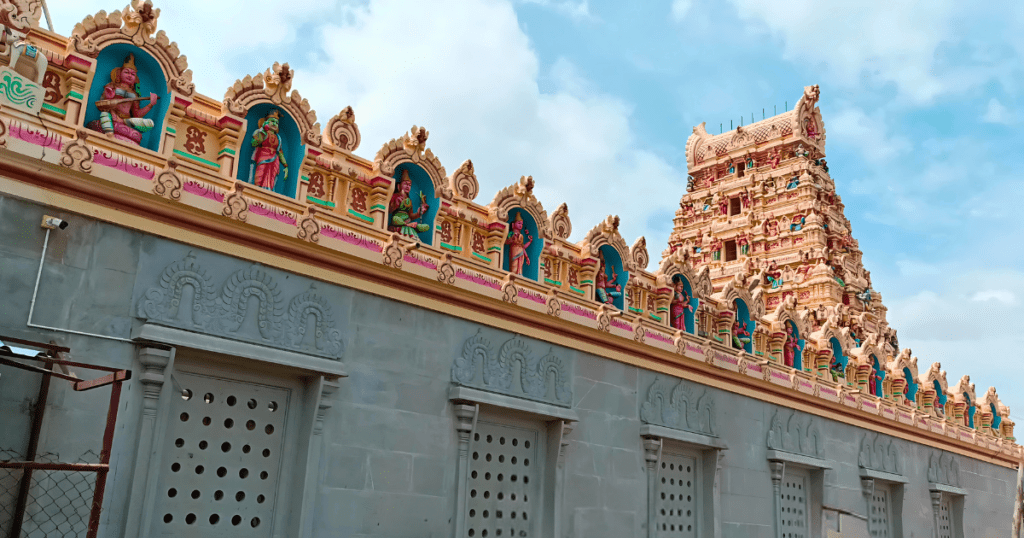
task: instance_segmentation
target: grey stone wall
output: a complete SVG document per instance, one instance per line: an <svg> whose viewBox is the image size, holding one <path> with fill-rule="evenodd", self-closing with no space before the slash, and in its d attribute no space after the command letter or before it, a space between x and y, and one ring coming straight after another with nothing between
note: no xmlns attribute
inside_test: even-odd
<svg viewBox="0 0 1024 538"><path fill-rule="evenodd" d="M348 377L342 379L324 423L313 536L444 537L452 536L458 443L448 390L452 382L452 366L466 340L478 332L494 342L504 342L516 335L468 321L327 283L317 283L316 291L330 307ZM656 376L652 372L527 338L522 338L538 357L550 349L571 367L572 408L581 419L570 435L565 462L566 493L561 518L564 535L576 538L646 536L646 483L640 409ZM52 233L34 321L46 325L127 338L139 315L139 305L168 265L192 253L209 274L218 293L229 274L251 267L252 263L51 209L47 211L73 223L68 230ZM771 481L767 459L767 434L778 407L741 395L710 389L717 434L728 446L719 478L722 537L774 537ZM0 198L0 285L6 304L0 311L0 334L70 345L76 359L140 371L133 344L27 328L25 322L43 237L39 224L44 208L7 197ZM1014 471L959 456L961 487L968 491L964 522L968 536L1006 536L1012 511ZM62 388L53 393L42 449L71 460L90 449L97 450L106 406L105 393L74 394ZM816 417L826 456L836 467L826 474L824 505L864 514L858 460L866 430ZM121 537L139 419L140 391L137 378L126 386L118 428L102 536ZM901 440L895 441L907 480L903 510L905 537L932 537L932 510L927 484L928 463L937 450ZM39 376L4 371L0 381L0 449L25 445L29 410ZM280 292L284 304L310 287L311 279L263 267ZM238 333L228 337L261 340L258 334Z"/></svg>

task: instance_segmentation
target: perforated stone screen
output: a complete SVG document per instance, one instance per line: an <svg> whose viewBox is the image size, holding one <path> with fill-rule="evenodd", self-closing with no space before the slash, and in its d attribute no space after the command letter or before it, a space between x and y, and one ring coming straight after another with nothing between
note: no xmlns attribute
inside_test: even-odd
<svg viewBox="0 0 1024 538"><path fill-rule="evenodd" d="M808 495L809 474L801 469L787 469L783 480L781 494L781 520L782 538L809 538L808 509Z"/></svg>
<svg viewBox="0 0 1024 538"><path fill-rule="evenodd" d="M889 486L884 484L876 484L871 500L871 504L869 517L871 524L871 537L886 538L892 536L891 525L891 496Z"/></svg>
<svg viewBox="0 0 1024 538"><path fill-rule="evenodd" d="M154 536L225 537L271 537L281 464L281 455L286 426L285 420L290 390L192 374L176 373L176 377L187 392L187 396L174 398L161 462L153 524Z"/></svg>
<svg viewBox="0 0 1024 538"><path fill-rule="evenodd" d="M696 458L681 454L663 453L659 471L656 520L659 537L696 537L698 530L698 471Z"/></svg>
<svg viewBox="0 0 1024 538"><path fill-rule="evenodd" d="M939 511L939 530L938 534L939 538L953 538L953 529L951 500L948 495L943 495L941 501Z"/></svg>
<svg viewBox="0 0 1024 538"><path fill-rule="evenodd" d="M541 452L539 430L520 428L480 421L475 432L470 456L466 530L469 538L520 538L537 536L540 511L541 470L543 465L538 456Z"/></svg>

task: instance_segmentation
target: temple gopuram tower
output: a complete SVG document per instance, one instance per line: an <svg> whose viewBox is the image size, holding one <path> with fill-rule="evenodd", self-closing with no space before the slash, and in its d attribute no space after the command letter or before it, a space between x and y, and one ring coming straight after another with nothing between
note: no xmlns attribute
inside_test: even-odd
<svg viewBox="0 0 1024 538"><path fill-rule="evenodd" d="M689 179L686 193L680 201L666 255L680 250L698 272L706 265L716 293L731 281L753 294L761 294L769 313L786 302L794 302L809 332L820 332L825 328L837 332L831 351L834 358L848 353L868 340L886 356L897 355L895 332L888 327L880 295L871 288L870 273L862 266L862 257L825 158L825 130L818 107L819 87L808 86L793 110L719 135L708 134L703 123L695 128L686 145ZM771 336L764 327L748 328L757 348L765 355ZM699 324L701 332L712 335L712 311L702 311ZM841 365L830 359L833 368L842 371L853 362L845 359ZM884 356L872 369L884 369ZM813 366L805 359L804 368Z"/></svg>

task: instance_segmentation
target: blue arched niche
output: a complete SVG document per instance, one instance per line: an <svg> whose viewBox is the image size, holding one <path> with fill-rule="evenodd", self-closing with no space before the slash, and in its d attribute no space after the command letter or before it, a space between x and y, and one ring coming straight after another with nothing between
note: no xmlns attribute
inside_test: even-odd
<svg viewBox="0 0 1024 538"><path fill-rule="evenodd" d="M422 194L429 207L426 213L416 221L431 227L426 231L417 233L419 239L423 244L431 245L433 237L433 227L439 204L435 194L433 182L427 172L419 166L411 163L404 163L396 167L394 176L395 182L395 192L397 192L403 171L408 171L411 183L411 189L409 195L413 203L413 210L418 210ZM389 206L387 226L391 226L391 212Z"/></svg>
<svg viewBox="0 0 1024 538"><path fill-rule="evenodd" d="M844 355L842 346L836 337L830 337L830 345L835 359L841 366L839 373L845 375L846 368L849 358Z"/></svg>
<svg viewBox="0 0 1024 538"><path fill-rule="evenodd" d="M526 248L526 255L529 261L523 267L522 275L533 280L539 280L540 255L543 249L544 240L539 233L536 221L530 213L524 209L518 207L510 210L508 214L508 221L509 231L506 235L506 242L512 231L512 225L518 215L522 217L523 225L524 242L529 236L533 239L530 246ZM509 272L511 264L511 247L508 243L503 248L503 269Z"/></svg>
<svg viewBox="0 0 1024 538"><path fill-rule="evenodd" d="M905 367L903 370L904 375L907 382L907 398L911 401L915 400L918 389L918 383L914 381L913 376L909 368Z"/></svg>
<svg viewBox="0 0 1024 538"><path fill-rule="evenodd" d="M276 110L280 113L279 130L278 135L282 143L282 149L287 165L287 176L282 166L272 191L294 199L301 166L305 155L305 145L301 143L301 138L297 124L288 112L282 108L269 103L259 103L250 108L246 115L247 126L238 154L238 168L237 179L252 184L251 174L255 164L252 160L254 149L251 143L253 133L258 127L259 120L263 118L272 110Z"/></svg>
<svg viewBox="0 0 1024 538"><path fill-rule="evenodd" d="M158 152L164 129L163 124L169 105L169 96L168 85L162 69L157 61L145 51L133 45L122 43L106 46L97 57L97 66L86 102L85 126L100 119L100 112L94 105L95 101L102 98L104 86L111 82L110 73L115 68L122 67L129 54L134 54L140 92L140 96L147 96L151 93L157 94L158 98L157 104L143 117L153 120L154 127L141 135L140 146ZM141 102L140 105L145 106L148 102Z"/></svg>
<svg viewBox="0 0 1024 538"><path fill-rule="evenodd" d="M785 321L786 327L791 329L795 338L796 336L798 346L794 354L793 369L802 370L802 354L805 344L805 340L801 338L799 330L793 321Z"/></svg>
<svg viewBox="0 0 1024 538"><path fill-rule="evenodd" d="M743 344L743 349L748 353L753 353L753 336L757 323L751 320L748 307L742 299L734 299L735 315L735 321L739 322L740 327L745 329L749 334L750 342ZM732 346L732 341L727 344Z"/></svg>
<svg viewBox="0 0 1024 538"><path fill-rule="evenodd" d="M933 387L936 392L936 400L938 405L942 406L943 414L945 411L945 405L948 400L948 396L945 394L937 380L933 380Z"/></svg>
<svg viewBox="0 0 1024 538"><path fill-rule="evenodd" d="M884 397L883 390L883 380L885 379L886 373L881 367L880 362L875 355L871 355L872 365L875 372L876 379L875 382L875 395L878 397Z"/></svg>
<svg viewBox="0 0 1024 538"><path fill-rule="evenodd" d="M684 323L684 331L695 335L695 313L699 305L699 300L693 294L691 284L686 278L678 274L672 277L673 301L674 299L675 287L677 283L682 282L685 292L690 298L690 305L691 309L684 311L683 315ZM671 302L668 314L669 318L669 325L672 326L672 319Z"/></svg>
<svg viewBox="0 0 1024 538"><path fill-rule="evenodd" d="M626 286L628 281L628 273L623 269L621 258L616 250L609 245L603 245L598 249L604 259L604 263L599 270L604 271L609 284L618 285L620 294L616 297L613 297L613 305L620 310L624 309L624 302ZM612 269L617 277L614 282L611 280ZM597 282L595 278L595 300L600 301L596 293L596 288Z"/></svg>
<svg viewBox="0 0 1024 538"><path fill-rule="evenodd" d="M966 410L968 422L968 426L973 429L974 427L974 416L976 407L966 392L964 392L963 396L967 405Z"/></svg>
<svg viewBox="0 0 1024 538"><path fill-rule="evenodd" d="M1001 423L1001 418L998 413L994 404L990 403L990 407L992 415L992 419L991 426L993 429L998 430Z"/></svg>

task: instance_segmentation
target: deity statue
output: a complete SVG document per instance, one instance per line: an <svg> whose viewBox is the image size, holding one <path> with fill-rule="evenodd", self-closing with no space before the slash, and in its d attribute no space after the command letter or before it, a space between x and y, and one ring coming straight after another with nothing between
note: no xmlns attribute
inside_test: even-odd
<svg viewBox="0 0 1024 538"><path fill-rule="evenodd" d="M793 217L793 220L790 226L790 232L800 231L805 223L806 217L802 214L798 214Z"/></svg>
<svg viewBox="0 0 1024 538"><path fill-rule="evenodd" d="M738 237L737 241L737 245L739 250L742 255L749 255L749 238L745 232Z"/></svg>
<svg viewBox="0 0 1024 538"><path fill-rule="evenodd" d="M89 123L88 128L105 134L110 137L137 145L141 143L142 134L155 127L154 120L143 117L151 111L159 97L154 93L142 97L134 55L129 53L121 66L110 71L111 82L104 86L101 98L93 103L100 112L100 118ZM140 107L140 101L149 101L149 104Z"/></svg>
<svg viewBox="0 0 1024 538"><path fill-rule="evenodd" d="M720 261L721 257L722 241L718 239L715 239L710 246L712 255L712 259L715 261Z"/></svg>
<svg viewBox="0 0 1024 538"><path fill-rule="evenodd" d="M621 297L621 286L615 283L618 276L613 267L611 267L611 275L606 275L606 264L604 258L603 253L599 253L599 264L596 278L595 291L598 301L607 304L613 304L615 298Z"/></svg>
<svg viewBox="0 0 1024 538"><path fill-rule="evenodd" d="M509 245L509 271L519 275L523 275L523 269L525 265L530 265L530 260L526 250L532 243L533 239L528 230L524 228L524 222L520 212L517 212L513 221L510 226L509 232L504 244Z"/></svg>
<svg viewBox="0 0 1024 538"><path fill-rule="evenodd" d="M862 305L865 310L869 309L872 299L872 291L869 284L862 292L856 294L856 298L861 301Z"/></svg>
<svg viewBox="0 0 1024 538"><path fill-rule="evenodd" d="M783 285L782 272L779 270L777 262L773 260L765 271L764 274L765 285L771 285L771 289L777 289Z"/></svg>
<svg viewBox="0 0 1024 538"><path fill-rule="evenodd" d="M786 323L787 336L784 345L783 354L785 366L794 367L796 354L799 347L798 339L794 333L794 329L792 323Z"/></svg>
<svg viewBox="0 0 1024 538"><path fill-rule="evenodd" d="M429 209L429 205L426 201L424 194L420 192L420 203L418 211L412 211L413 203L409 195L412 187L412 183L407 169L403 171L397 187L389 202L389 222L388 229L393 232L397 232L409 238L418 239L417 232L425 232L430 229L430 225L417 222Z"/></svg>
<svg viewBox="0 0 1024 538"><path fill-rule="evenodd" d="M787 190L792 189L793 189L799 186L800 181L799 176L793 176L790 180L787 185Z"/></svg>
<svg viewBox="0 0 1024 538"><path fill-rule="evenodd" d="M773 148L768 155L768 163L772 169L776 169L779 164L781 160L778 148Z"/></svg>
<svg viewBox="0 0 1024 538"><path fill-rule="evenodd" d="M745 345L751 342L750 334L747 330L747 322L741 325L739 321L734 321L732 329L732 344L735 349L744 349Z"/></svg>
<svg viewBox="0 0 1024 538"><path fill-rule="evenodd" d="M824 158L817 160L817 164L822 168L825 173L829 172L829 169L827 165L827 161Z"/></svg>
<svg viewBox="0 0 1024 538"><path fill-rule="evenodd" d="M670 308L671 320L671 327L684 331L686 330L685 317L686 312L692 312L693 308L690 295L686 291L684 282L680 279L675 281L673 296Z"/></svg>
<svg viewBox="0 0 1024 538"><path fill-rule="evenodd" d="M877 372L873 364L869 374L868 383L869 393L873 396L878 396L877 391Z"/></svg>
<svg viewBox="0 0 1024 538"><path fill-rule="evenodd" d="M287 177L288 167L284 156L282 140L279 133L281 116L279 110L273 109L264 117L258 120L257 128L253 133L250 143L253 149L250 166L249 182L272 191L283 167L284 176Z"/></svg>

